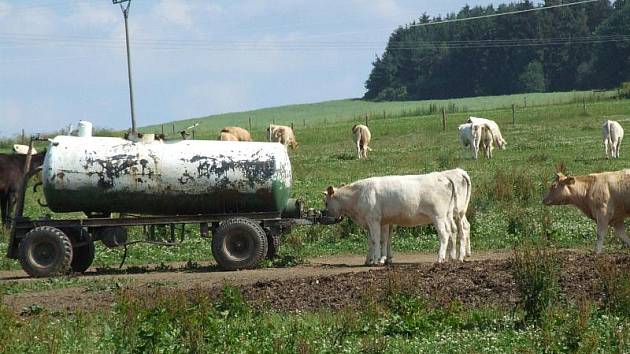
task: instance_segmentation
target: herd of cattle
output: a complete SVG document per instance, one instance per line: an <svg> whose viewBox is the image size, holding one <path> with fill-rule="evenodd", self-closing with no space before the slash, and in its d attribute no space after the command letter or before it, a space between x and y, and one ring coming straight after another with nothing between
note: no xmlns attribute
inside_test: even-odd
<svg viewBox="0 0 630 354"><path fill-rule="evenodd" d="M329 186L324 193L326 209L329 215L336 218L349 217L368 232L368 251L366 265L381 265L392 263L391 235L394 225L409 226L433 224L437 231L439 242L438 262L445 262L448 249L451 258L462 261L471 254L470 243L470 226L466 215L471 196L471 180L466 170L457 169L418 175L372 177L337 187ZM544 205L573 205L597 223L597 235L596 252L601 252L608 227L612 226L626 247L630 247L630 239L625 233L623 220L630 214L630 169L626 170L600 173L583 176L568 176L558 173L543 201ZM476 160L480 146L486 158L491 158L494 146L504 150L507 145L496 122L485 118L470 117L466 122L458 127L460 140L465 149L469 147ZM2 222L6 224L22 178L25 165L25 151L19 146L14 146L14 154L0 154L0 205ZM623 128L618 122L607 120L603 126L603 140L606 157L618 158L620 146L623 136ZM268 140L296 149L298 145L293 129L288 126L271 124L267 129ZM371 134L367 126L358 124L352 127L353 140L356 145L358 158L367 158ZM252 141L250 133L241 127L225 127L220 131L219 140L228 141ZM31 162L31 171L35 171L43 163L45 152L33 155ZM459 240L459 255L456 246Z"/></svg>

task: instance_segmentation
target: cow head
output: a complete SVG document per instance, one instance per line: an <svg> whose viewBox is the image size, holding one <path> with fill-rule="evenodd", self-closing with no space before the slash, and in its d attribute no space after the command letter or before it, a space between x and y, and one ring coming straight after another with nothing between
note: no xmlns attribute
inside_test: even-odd
<svg viewBox="0 0 630 354"><path fill-rule="evenodd" d="M323 192L325 199L324 201L328 216L335 218L340 218L342 211L342 206L339 200L335 194L336 190L333 186L329 186L325 192Z"/></svg>
<svg viewBox="0 0 630 354"><path fill-rule="evenodd" d="M557 173L556 177L554 181L551 185L548 193L542 202L546 205L561 205L569 203L569 199L573 193L572 189L575 182L575 178L567 176L561 173Z"/></svg>

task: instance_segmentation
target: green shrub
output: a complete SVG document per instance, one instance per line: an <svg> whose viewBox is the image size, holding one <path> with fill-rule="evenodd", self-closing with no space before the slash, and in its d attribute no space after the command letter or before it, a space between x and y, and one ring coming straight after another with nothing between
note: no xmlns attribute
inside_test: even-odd
<svg viewBox="0 0 630 354"><path fill-rule="evenodd" d="M526 242L520 248L516 248L513 253L512 274L520 295L520 303L526 315L525 316L526 321L540 324L547 310L554 305L558 303L560 291L559 283L560 269L558 258L545 242L541 241L535 242Z"/></svg>
<svg viewBox="0 0 630 354"><path fill-rule="evenodd" d="M603 290L604 296L604 303L607 309L614 313L627 317L630 317L630 273L628 273L627 269L623 270L609 260L599 259L596 262L596 268L600 282L601 289Z"/></svg>

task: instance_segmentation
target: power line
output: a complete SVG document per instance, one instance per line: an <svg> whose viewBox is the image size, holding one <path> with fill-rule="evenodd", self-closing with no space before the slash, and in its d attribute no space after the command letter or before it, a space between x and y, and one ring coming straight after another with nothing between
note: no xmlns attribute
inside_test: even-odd
<svg viewBox="0 0 630 354"><path fill-rule="evenodd" d="M499 13L484 15L463 18L455 19L450 19L439 21L434 21L422 23L414 24L407 25L407 27L420 27L434 25L438 24L458 22L474 20L486 18L498 17L508 15L519 14L556 8L566 7L584 4L589 3L597 2L600 0L584 0L570 3L554 5L533 8L529 9L512 11L508 12Z"/></svg>

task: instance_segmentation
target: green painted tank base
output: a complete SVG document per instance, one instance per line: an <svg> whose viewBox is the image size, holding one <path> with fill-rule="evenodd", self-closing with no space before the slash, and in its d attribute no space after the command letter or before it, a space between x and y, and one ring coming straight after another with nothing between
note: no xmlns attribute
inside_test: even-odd
<svg viewBox="0 0 630 354"><path fill-rule="evenodd" d="M273 182L272 189L261 189L254 193L243 193L238 191L224 190L202 194L168 193L123 192L90 188L83 190L63 190L45 189L44 191L49 208L55 212L108 212L131 213L154 215L184 215L207 214L270 212L282 212L286 206L290 193L290 188L281 183Z"/></svg>

